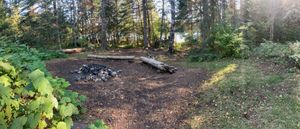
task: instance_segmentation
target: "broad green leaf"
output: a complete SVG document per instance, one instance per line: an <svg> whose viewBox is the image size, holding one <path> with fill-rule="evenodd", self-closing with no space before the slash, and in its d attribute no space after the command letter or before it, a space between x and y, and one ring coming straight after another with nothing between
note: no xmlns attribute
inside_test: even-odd
<svg viewBox="0 0 300 129"><path fill-rule="evenodd" d="M42 108L45 114L46 118L51 119L53 116L53 109L54 107L51 101L52 100L47 99L49 100L44 99L45 102L42 106Z"/></svg>
<svg viewBox="0 0 300 129"><path fill-rule="evenodd" d="M10 86L12 81L10 77L6 75L2 75L1 77L0 75L0 84L3 84L5 87Z"/></svg>
<svg viewBox="0 0 300 129"><path fill-rule="evenodd" d="M0 86L0 95L2 96L6 96L6 97L10 96L11 89L7 87L5 87L1 85Z"/></svg>
<svg viewBox="0 0 300 129"><path fill-rule="evenodd" d="M45 129L43 128L47 127L47 123L43 120L44 121L40 121L38 127L38 129Z"/></svg>
<svg viewBox="0 0 300 129"><path fill-rule="evenodd" d="M36 80L40 78L40 77L44 77L44 73L38 69L39 70L36 70L29 74L29 78L32 80Z"/></svg>
<svg viewBox="0 0 300 129"><path fill-rule="evenodd" d="M5 113L4 112L0 112L0 123L3 122L5 122L4 117L5 119Z"/></svg>
<svg viewBox="0 0 300 129"><path fill-rule="evenodd" d="M16 74L16 71L14 67L8 63L3 63L5 62L0 61L0 71L3 71L12 75L13 76L17 75Z"/></svg>
<svg viewBox="0 0 300 129"><path fill-rule="evenodd" d="M29 77L31 80L33 84L33 85L35 88L36 89L43 95L50 94L52 93L53 89L50 84L48 80L44 77L44 73L43 72L39 70L35 70L34 72L30 73Z"/></svg>
<svg viewBox="0 0 300 129"><path fill-rule="evenodd" d="M73 115L72 114L72 108L69 107L65 105L61 105L59 109L59 110L60 115L64 118L65 117Z"/></svg>
<svg viewBox="0 0 300 129"><path fill-rule="evenodd" d="M38 91L39 92L43 95L50 94L52 94L53 90L53 89L50 84L48 80L44 78L39 78L39 80L34 80L33 83L34 86Z"/></svg>
<svg viewBox="0 0 300 129"><path fill-rule="evenodd" d="M18 80L14 82L14 85L18 87L24 86L28 83L24 80Z"/></svg>
<svg viewBox="0 0 300 129"><path fill-rule="evenodd" d="M10 106L8 106L5 108L5 112L8 120L10 121L12 118L12 110Z"/></svg>
<svg viewBox="0 0 300 129"><path fill-rule="evenodd" d="M57 109L58 109L58 102L56 98L52 95L49 96L49 97L51 100L53 106Z"/></svg>
<svg viewBox="0 0 300 129"><path fill-rule="evenodd" d="M60 103L67 103L71 102L71 99L68 97L63 97L62 99L61 97Z"/></svg>
<svg viewBox="0 0 300 129"><path fill-rule="evenodd" d="M36 99L38 100L34 100L29 103L28 108L30 111L34 111L39 108L40 104L41 104L40 99Z"/></svg>
<svg viewBox="0 0 300 129"><path fill-rule="evenodd" d="M57 129L68 129L66 123L64 122L58 122L57 127Z"/></svg>
<svg viewBox="0 0 300 129"><path fill-rule="evenodd" d="M27 120L27 117L23 116L19 117L15 119L14 120L12 123L11 127L9 128L12 129L23 129L23 127L25 124Z"/></svg>
<svg viewBox="0 0 300 129"><path fill-rule="evenodd" d="M73 125L73 121L71 117L66 117L68 118L64 118L66 119L64 120L68 128L71 128Z"/></svg>
<svg viewBox="0 0 300 129"><path fill-rule="evenodd" d="M26 127L30 129L35 129L38 125L39 121L41 117L41 115L39 111L38 113L34 114L33 113L29 115L28 116L28 120L25 126Z"/></svg>
<svg viewBox="0 0 300 129"><path fill-rule="evenodd" d="M0 129L7 129L7 127L6 123L0 123Z"/></svg>
<svg viewBox="0 0 300 129"><path fill-rule="evenodd" d="M5 120L4 117L0 117L0 129L7 129L8 127L8 125L7 125ZM3 114L4 116L4 113Z"/></svg>
<svg viewBox="0 0 300 129"><path fill-rule="evenodd" d="M79 114L78 108L73 104L69 103L71 104L68 105L72 107L73 114Z"/></svg>

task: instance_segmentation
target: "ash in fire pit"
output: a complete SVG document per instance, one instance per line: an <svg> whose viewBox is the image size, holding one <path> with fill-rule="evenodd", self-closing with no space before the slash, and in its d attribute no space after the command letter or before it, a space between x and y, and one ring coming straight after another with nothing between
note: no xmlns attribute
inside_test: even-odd
<svg viewBox="0 0 300 129"><path fill-rule="evenodd" d="M82 80L87 81L96 81L94 82L104 81L104 82L113 77L115 77L122 71L120 70L115 70L104 65L98 64L85 64L78 70L71 71L72 74L78 74L78 77L74 80L78 81Z"/></svg>

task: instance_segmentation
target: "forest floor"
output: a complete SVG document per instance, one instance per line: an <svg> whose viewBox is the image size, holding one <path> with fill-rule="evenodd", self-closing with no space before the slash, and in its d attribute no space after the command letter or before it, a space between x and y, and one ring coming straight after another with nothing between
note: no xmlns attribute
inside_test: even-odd
<svg viewBox="0 0 300 129"><path fill-rule="evenodd" d="M103 119L112 129L142 129L146 128L155 129L159 129L177 127L181 124L185 116L186 111L195 99L194 92L198 88L200 83L208 78L207 72L200 69L192 69L173 64L179 69L175 74L159 73L153 68L140 62L132 62L116 60L88 60L77 56L73 58L53 60L47 63L47 67L54 75L65 78L67 80L72 84L70 89L78 92L83 95L86 95L88 98L85 104L87 111L78 122L84 125L85 124L92 122L96 119ZM76 74L70 74L70 71L79 69L84 64L102 64L122 71L119 76L106 82L94 82L74 81ZM114 54L123 55L143 55L147 56L147 54L142 51L136 51L134 52L130 51L124 52L124 51L108 53L104 53L110 55ZM161 54L153 52L156 57Z"/></svg>
<svg viewBox="0 0 300 129"><path fill-rule="evenodd" d="M130 50L112 51L104 53L95 53L97 54L146 56L151 55L178 68L177 72L173 74L159 73L151 67L140 62L136 62L105 60L86 60L86 53L74 55L66 59L57 59L47 62L47 68L53 75L65 78L71 83L70 89L78 92L89 97L85 103L86 112L78 118L75 123L75 127L83 127L97 119L102 119L113 129L160 129L183 128L278 128L299 127L299 114L298 110L299 106L297 88L299 88L298 82L299 76L295 73L288 73L286 66L272 63L272 61L264 61L256 59L237 60L233 59L224 59L210 62L190 63L184 60L184 54L170 57L165 55L159 51L146 52L139 49ZM78 69L84 64L91 63L103 64L122 71L119 76L106 82L94 82L74 81L75 75L69 72Z"/></svg>

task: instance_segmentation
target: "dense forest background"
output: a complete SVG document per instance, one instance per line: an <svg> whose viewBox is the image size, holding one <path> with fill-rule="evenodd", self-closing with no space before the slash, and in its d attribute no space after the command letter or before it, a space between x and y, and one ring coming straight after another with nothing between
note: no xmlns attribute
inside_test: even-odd
<svg viewBox="0 0 300 129"><path fill-rule="evenodd" d="M205 48L219 49L217 41L225 42L223 41L229 38L220 37L229 34L234 39L242 38L243 44L250 48L265 40L277 42L283 42L300 40L300 0L197 0L0 0L0 36L4 36L26 43L31 46L58 49L74 47L83 47L94 48L101 47L105 49L117 47L141 47L168 48L169 52L174 52L174 44L181 42L198 47Z"/></svg>

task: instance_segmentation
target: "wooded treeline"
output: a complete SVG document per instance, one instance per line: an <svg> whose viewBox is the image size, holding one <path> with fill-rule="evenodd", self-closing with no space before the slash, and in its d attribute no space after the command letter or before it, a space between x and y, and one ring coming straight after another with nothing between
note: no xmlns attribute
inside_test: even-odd
<svg viewBox="0 0 300 129"><path fill-rule="evenodd" d="M260 43L264 39L281 42L288 41L300 40L300 0L192 0L0 0L0 36L6 36L27 43L32 46L41 46L52 47L53 49L73 47L88 47L92 48L101 47L105 49L113 47L153 47L157 48L162 47L168 48L169 52L173 52L175 39L177 34L183 35L186 43L194 43L204 48L210 45L217 30L225 26L241 32L243 32L244 42L250 46Z"/></svg>

